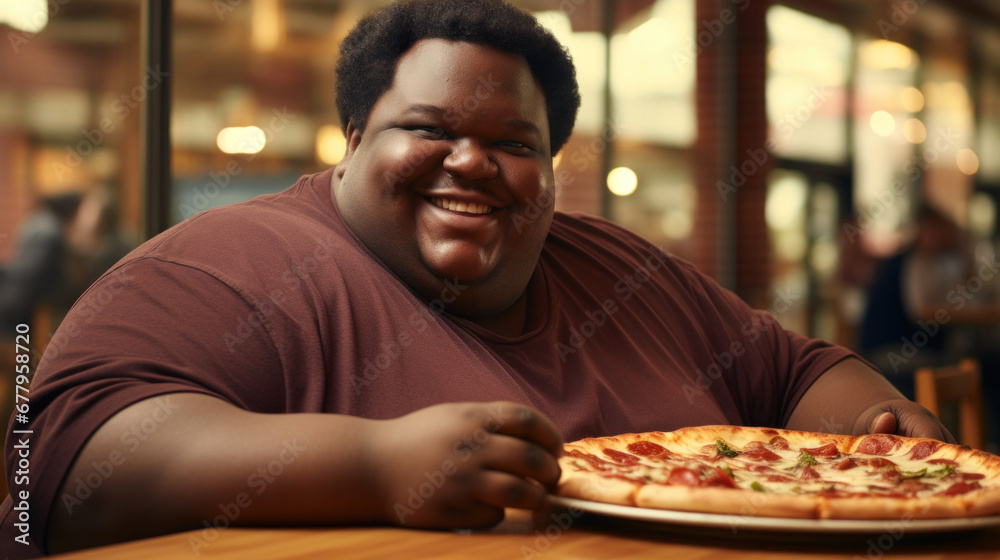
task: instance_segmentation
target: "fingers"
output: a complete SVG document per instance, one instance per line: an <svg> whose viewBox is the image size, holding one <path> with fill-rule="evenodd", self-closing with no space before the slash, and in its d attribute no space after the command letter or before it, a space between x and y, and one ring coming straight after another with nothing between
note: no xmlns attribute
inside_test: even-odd
<svg viewBox="0 0 1000 560"><path fill-rule="evenodd" d="M950 443L956 443L955 439L937 418L925 408L919 404L908 401L890 403L890 407L898 425L895 433L906 436L941 440Z"/></svg>
<svg viewBox="0 0 1000 560"><path fill-rule="evenodd" d="M504 434L536 443L553 455L558 457L562 451L562 438L558 429L550 419L536 410L526 406L505 402L493 402L485 405L488 415L483 424L486 429L492 432Z"/></svg>
<svg viewBox="0 0 1000 560"><path fill-rule="evenodd" d="M546 492L540 487L522 478L507 473L486 470L479 473L477 481L472 491L472 497L480 503L501 508L538 509L545 503Z"/></svg>
<svg viewBox="0 0 1000 560"><path fill-rule="evenodd" d="M552 421L531 407L505 402L488 403L446 403L422 409L387 423L385 433L391 434L378 444L387 457L392 457L384 471L386 503L398 523L417 526L438 527L488 527L503 519L503 508L539 508L544 502L547 487L554 487L559 480L560 470L557 459L562 450L562 438Z"/></svg>
<svg viewBox="0 0 1000 560"><path fill-rule="evenodd" d="M886 402L875 406L862 415L860 424L862 427L860 433L879 433L896 434L909 437L935 439L951 443L956 443L955 439L936 417L923 407L910 401L899 400Z"/></svg>
<svg viewBox="0 0 1000 560"><path fill-rule="evenodd" d="M912 437L935 439L951 443L957 443L953 435L942 425L938 419L921 407L919 411L900 416L900 424L899 434Z"/></svg>
<svg viewBox="0 0 1000 560"><path fill-rule="evenodd" d="M547 487L553 487L558 481L561 472L556 457L538 445L508 436L500 434L494 434L491 440L484 445L477 459L482 468L505 472L532 479Z"/></svg>
<svg viewBox="0 0 1000 560"><path fill-rule="evenodd" d="M870 433L876 434L880 433L889 434L895 433L897 428L896 416L891 412L883 412L877 416L871 424Z"/></svg>

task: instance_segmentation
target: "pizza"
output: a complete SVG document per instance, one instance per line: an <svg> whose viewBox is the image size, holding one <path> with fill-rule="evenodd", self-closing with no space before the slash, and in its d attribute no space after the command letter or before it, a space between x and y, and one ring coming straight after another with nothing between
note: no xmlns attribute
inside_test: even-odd
<svg viewBox="0 0 1000 560"><path fill-rule="evenodd" d="M559 460L562 471L557 494L565 497L630 506L709 513L808 519L936 519L1000 514L1000 456L934 440L883 434L851 436L776 429L729 426L686 427L672 432L654 432L585 439L565 445L565 453Z"/></svg>

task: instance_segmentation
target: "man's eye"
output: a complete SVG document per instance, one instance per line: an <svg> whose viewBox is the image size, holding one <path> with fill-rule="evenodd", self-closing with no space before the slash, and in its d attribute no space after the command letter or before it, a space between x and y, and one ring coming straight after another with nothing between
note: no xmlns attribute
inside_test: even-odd
<svg viewBox="0 0 1000 560"><path fill-rule="evenodd" d="M511 153L516 154L525 154L535 151L532 147L523 143L515 141L502 141L497 143L498 146Z"/></svg>
<svg viewBox="0 0 1000 560"><path fill-rule="evenodd" d="M426 138L435 139L444 139L448 138L447 133L440 128L428 126L416 126L411 128L411 130Z"/></svg>

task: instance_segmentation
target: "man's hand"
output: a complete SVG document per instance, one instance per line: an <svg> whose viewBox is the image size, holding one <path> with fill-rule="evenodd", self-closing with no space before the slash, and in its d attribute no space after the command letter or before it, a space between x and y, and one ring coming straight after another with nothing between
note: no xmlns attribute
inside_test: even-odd
<svg viewBox="0 0 1000 560"><path fill-rule="evenodd" d="M921 405L904 399L896 399L883 402L870 407L859 416L853 430L853 435L859 435L871 433L885 433L913 437L936 439L950 443L956 443L955 437L939 422L937 418Z"/></svg>
<svg viewBox="0 0 1000 560"><path fill-rule="evenodd" d="M561 454L562 440L558 430L550 420L534 409L511 403L480 403L443 404L422 409L402 417L382 422L372 431L371 454L367 459L372 467L387 521L400 525L444 528L487 527L502 521L505 507L533 509L543 506L546 487L554 487L561 473L556 458Z"/></svg>

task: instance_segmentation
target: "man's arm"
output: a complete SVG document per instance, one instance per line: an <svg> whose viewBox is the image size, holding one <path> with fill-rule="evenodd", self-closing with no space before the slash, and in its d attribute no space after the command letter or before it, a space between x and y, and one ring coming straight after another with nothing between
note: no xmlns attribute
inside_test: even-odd
<svg viewBox="0 0 1000 560"><path fill-rule="evenodd" d="M47 540L49 553L198 528L261 525L305 525L355 523L391 523L427 527L486 527L501 521L504 507L537 508L543 504L544 490L531 480L550 487L558 481L561 439L554 425L536 410L509 403L467 403L432 406L396 419L380 421L330 414L255 414L212 397L193 393L180 393L141 401L112 416L87 442L64 481L50 518ZM118 450L125 458L83 502L68 508L61 496L73 495L74 481L84 479ZM176 410L137 446L125 434L157 414L158 400L166 398ZM196 540L192 536L192 547L211 544ZM125 441L132 442L132 450L121 451Z"/></svg>
<svg viewBox="0 0 1000 560"><path fill-rule="evenodd" d="M924 407L907 399L880 374L859 360L851 358L840 362L822 374L813 384L798 403L786 427L792 429L821 432L846 433L856 435L871 433L894 433L905 436L931 438L954 443L955 439L941 423Z"/></svg>

